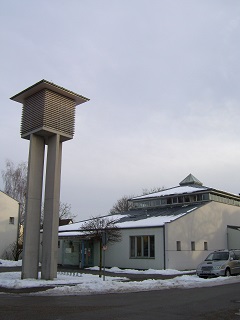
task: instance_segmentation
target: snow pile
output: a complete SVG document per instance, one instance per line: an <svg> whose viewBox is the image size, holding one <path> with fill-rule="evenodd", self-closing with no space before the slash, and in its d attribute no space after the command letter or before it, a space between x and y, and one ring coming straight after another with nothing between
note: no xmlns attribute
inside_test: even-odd
<svg viewBox="0 0 240 320"><path fill-rule="evenodd" d="M22 266L22 260L14 261L0 259L0 268L1 266L8 267L17 267Z"/></svg>
<svg viewBox="0 0 240 320"><path fill-rule="evenodd" d="M153 269L143 270L124 269L121 269L117 267L113 267L111 268L106 268L105 271L115 273L120 273L135 274L139 274L152 275L156 274L163 275L171 275L191 273L195 272L195 270L185 271L180 271L172 269L160 270ZM99 271L99 267L97 266L93 267L86 268L86 269L95 271Z"/></svg>
<svg viewBox="0 0 240 320"><path fill-rule="evenodd" d="M84 295L95 294L118 293L144 291L170 289L173 288L180 288L184 289L198 287L214 286L240 282L240 276L230 277L221 277L210 279L202 279L195 275L181 275L182 272L175 270L148 270L144 271L132 270L123 270L116 267L106 270L115 273L122 273L123 277L106 276L105 281L97 275L87 274L77 272L73 273L65 272L59 272L56 279L50 281L44 280L40 280L40 272L39 275L39 280L31 279L27 279L21 280L21 272L0 272L0 287L16 289L22 288L45 287L46 291L31 293L31 295ZM180 274L174 278L163 280L149 279L142 281L129 281L128 277L124 277L125 272L138 274L142 273L149 274ZM16 263L3 260L0 260L0 270L2 266L16 266ZM91 269L97 270L99 268L96 267Z"/></svg>

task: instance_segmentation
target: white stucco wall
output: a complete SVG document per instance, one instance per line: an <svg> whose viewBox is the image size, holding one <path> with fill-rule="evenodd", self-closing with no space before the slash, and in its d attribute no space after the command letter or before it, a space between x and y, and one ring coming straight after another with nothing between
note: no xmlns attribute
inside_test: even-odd
<svg viewBox="0 0 240 320"><path fill-rule="evenodd" d="M1 259L5 251L9 246L11 244L17 240L18 217L19 203L4 193L0 191L0 257ZM14 224L9 224L9 220L10 216L14 218Z"/></svg>
<svg viewBox="0 0 240 320"><path fill-rule="evenodd" d="M159 227L158 228L124 229L121 230L122 234L122 238L121 242L118 242L108 246L105 254L106 260L106 266L109 267L130 268L143 269L147 269L151 268L156 269L163 269L164 267L163 229L163 228ZM155 236L155 258L130 258L130 236L143 236L146 235L151 235Z"/></svg>
<svg viewBox="0 0 240 320"><path fill-rule="evenodd" d="M166 268L179 269L177 270L191 269L195 269L198 264L207 256L210 251L221 249L226 249L228 245L227 240L227 225L240 226L240 208L235 206L215 202L211 202L198 209L170 223L166 224L165 230L166 236ZM181 241L181 251L176 251L176 241ZM191 251L191 241L195 241L195 251ZM208 251L204 251L204 242L208 242Z"/></svg>

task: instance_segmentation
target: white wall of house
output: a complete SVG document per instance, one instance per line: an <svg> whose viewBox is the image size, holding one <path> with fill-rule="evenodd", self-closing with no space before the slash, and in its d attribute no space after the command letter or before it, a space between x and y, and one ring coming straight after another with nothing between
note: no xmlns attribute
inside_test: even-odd
<svg viewBox="0 0 240 320"><path fill-rule="evenodd" d="M132 268L139 269L151 269L149 268L158 269L164 269L164 255L163 234L163 230L162 226L157 228L149 228L127 229L121 229L122 234L122 238L121 242L114 243L107 246L108 248L105 253L106 263L107 267ZM145 236L143 235L151 236L155 236L155 258L130 258L130 236Z"/></svg>
<svg viewBox="0 0 240 320"><path fill-rule="evenodd" d="M240 226L240 207L225 204L212 201L167 224L163 227L132 228L126 229L121 229L122 233L122 241L112 244L108 244L108 248L105 253L106 263L106 267L112 267L116 266L121 268L150 269L164 269L164 257L166 269L176 269L180 270L195 269L200 262L213 250L226 249L230 245L229 238L229 230L228 226ZM155 258L130 258L130 236L155 236ZM94 264L99 265L99 243L95 242L92 254L94 255ZM231 236L234 241L234 247L240 249L240 242L237 246L237 241L232 230ZM181 251L177 250L177 241L181 242ZM165 253L164 250L164 233L165 235ZM195 250L191 247L193 242Z"/></svg>
<svg viewBox="0 0 240 320"><path fill-rule="evenodd" d="M0 191L0 258L2 258L4 253L11 244L17 240L18 220L18 214L19 206L18 202L10 197L4 193Z"/></svg>
<svg viewBox="0 0 240 320"><path fill-rule="evenodd" d="M240 209L239 207L216 202L210 202L198 209L189 213L186 215L170 223L166 224L165 228L166 240L166 268L179 269L177 270L191 269L195 269L198 264L208 255L208 253L214 250L225 249L228 247L227 234L227 225L238 226L240 225ZM181 241L181 251L177 251L177 241ZM192 251L191 242L195 242L195 251ZM206 242L209 250L204 250L204 242Z"/></svg>

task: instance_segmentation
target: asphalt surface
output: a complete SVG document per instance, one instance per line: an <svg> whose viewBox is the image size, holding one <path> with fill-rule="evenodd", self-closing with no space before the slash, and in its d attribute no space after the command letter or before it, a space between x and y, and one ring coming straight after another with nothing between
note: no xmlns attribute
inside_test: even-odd
<svg viewBox="0 0 240 320"><path fill-rule="evenodd" d="M239 320L240 298L239 284L233 284L215 287L187 289L174 289L144 292L117 294L110 294L79 296L32 296L28 294L0 294L0 320L43 320L106 320L153 320L157 319L164 320Z"/></svg>
<svg viewBox="0 0 240 320"><path fill-rule="evenodd" d="M184 289L168 289L164 290L132 293L116 294L97 294L81 296L33 296L28 293L49 289L49 287L45 288L11 289L0 288L0 320L43 320L75 320L79 319L88 320L152 320L156 319L167 320L240 320L240 288L238 283L229 285L222 285L213 287ZM168 276L158 275L145 275L123 274L134 281L139 281L147 279L167 279L176 277L177 275ZM20 267L12 268L0 267L0 272L17 271L21 271ZM74 269L58 268L59 272L80 271ZM97 271L82 270L81 272L87 273L98 274ZM124 276L121 274L105 273L114 276Z"/></svg>

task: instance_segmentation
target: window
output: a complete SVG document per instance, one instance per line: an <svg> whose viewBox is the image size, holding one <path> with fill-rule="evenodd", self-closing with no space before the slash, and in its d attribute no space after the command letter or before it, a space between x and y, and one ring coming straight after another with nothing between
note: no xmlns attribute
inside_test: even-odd
<svg viewBox="0 0 240 320"><path fill-rule="evenodd" d="M148 244L148 236L143 236L143 255L144 257L148 257L149 253L148 254L149 249Z"/></svg>
<svg viewBox="0 0 240 320"><path fill-rule="evenodd" d="M172 198L167 198L167 204L172 204Z"/></svg>
<svg viewBox="0 0 240 320"><path fill-rule="evenodd" d="M206 242L204 242L204 250L207 251L208 249L208 243Z"/></svg>
<svg viewBox="0 0 240 320"><path fill-rule="evenodd" d="M191 251L195 251L195 241L191 241Z"/></svg>
<svg viewBox="0 0 240 320"><path fill-rule="evenodd" d="M176 243L177 249L177 251L181 251L181 241L177 241Z"/></svg>
<svg viewBox="0 0 240 320"><path fill-rule="evenodd" d="M9 217L9 224L14 224L14 217Z"/></svg>
<svg viewBox="0 0 240 320"><path fill-rule="evenodd" d="M150 236L144 235L146 236L130 236L130 257L133 258L154 258L155 256L155 241L154 236Z"/></svg>
<svg viewBox="0 0 240 320"><path fill-rule="evenodd" d="M205 194L203 194L202 197L203 200L209 200L209 194L207 193Z"/></svg>
<svg viewBox="0 0 240 320"><path fill-rule="evenodd" d="M155 257L155 243L154 236L149 236L150 246L150 257Z"/></svg>
<svg viewBox="0 0 240 320"><path fill-rule="evenodd" d="M164 198L162 199L161 200L161 205L163 205L167 204L167 200L168 199Z"/></svg>
<svg viewBox="0 0 240 320"><path fill-rule="evenodd" d="M182 203L183 202L183 198L184 197L180 196L178 198L178 203Z"/></svg>
<svg viewBox="0 0 240 320"><path fill-rule="evenodd" d="M235 250L237 251L234 251L235 257L235 259L240 260L240 251L239 250Z"/></svg>
<svg viewBox="0 0 240 320"><path fill-rule="evenodd" d="M178 203L178 198L177 197L173 197L173 200L172 200L174 204L177 203Z"/></svg>
<svg viewBox="0 0 240 320"><path fill-rule="evenodd" d="M130 257L135 257L135 237L130 237Z"/></svg>
<svg viewBox="0 0 240 320"><path fill-rule="evenodd" d="M202 194L198 194L197 197L197 201L202 201Z"/></svg>
<svg viewBox="0 0 240 320"><path fill-rule="evenodd" d="M136 237L137 247L137 257L141 257L142 253L142 243L141 239L142 241L141 237Z"/></svg>

